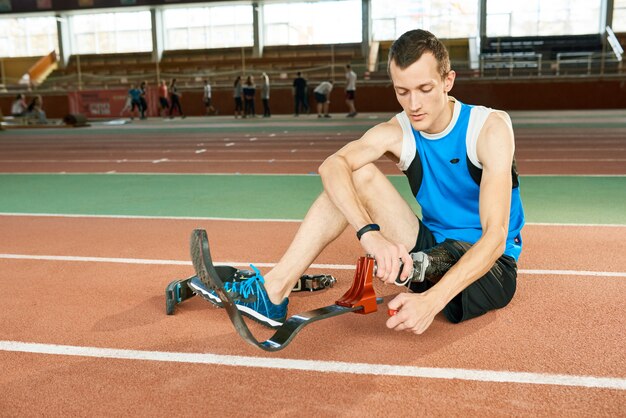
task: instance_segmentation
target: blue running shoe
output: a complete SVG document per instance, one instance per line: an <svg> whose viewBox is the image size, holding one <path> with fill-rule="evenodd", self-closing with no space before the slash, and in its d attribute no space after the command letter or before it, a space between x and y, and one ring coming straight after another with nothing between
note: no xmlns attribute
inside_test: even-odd
<svg viewBox="0 0 626 418"><path fill-rule="evenodd" d="M232 298L239 311L244 315L262 324L271 328L279 328L285 320L287 315L288 298L286 298L278 305L271 302L264 286L264 279L259 270L255 266L249 265L255 273L254 276L242 281L228 281L224 283L224 288ZM206 287L200 279L195 279L190 281L189 285L194 291L205 299L217 306L222 307L222 302L217 293L213 290Z"/></svg>
<svg viewBox="0 0 626 418"><path fill-rule="evenodd" d="M264 284L264 279L257 268L251 265L254 271L252 276L240 281L236 280L223 282L212 261L206 231L197 228L191 235L190 250L192 261L198 280L191 280L188 285L198 294L218 306L222 306L223 302L218 295L218 291L223 295L228 295L240 312L252 319L272 328L278 328L286 318L288 299L287 297L278 305L273 304L268 297Z"/></svg>

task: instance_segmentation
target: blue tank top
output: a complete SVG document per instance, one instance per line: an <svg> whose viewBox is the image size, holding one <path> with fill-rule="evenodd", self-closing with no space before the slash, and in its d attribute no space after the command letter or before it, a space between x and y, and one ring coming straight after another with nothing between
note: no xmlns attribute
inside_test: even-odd
<svg viewBox="0 0 626 418"><path fill-rule="evenodd" d="M425 138L419 131L412 130L415 141L416 154L408 169L404 171L408 178L413 192L422 210L422 221L433 233L438 243L450 238L474 244L482 236L482 228L479 215L479 197L482 169L474 165L468 156L467 143L468 128L472 106L459 103L461 108L454 126L443 136L436 139ZM514 163L512 169L513 187L511 193L511 206L509 220L509 229L504 254L517 260L521 252L522 241L520 232L524 224L524 213L520 196L518 177Z"/></svg>

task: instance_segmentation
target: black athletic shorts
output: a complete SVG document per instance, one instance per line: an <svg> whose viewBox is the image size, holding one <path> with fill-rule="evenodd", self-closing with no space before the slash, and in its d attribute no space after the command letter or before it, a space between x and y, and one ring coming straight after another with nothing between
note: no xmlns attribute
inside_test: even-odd
<svg viewBox="0 0 626 418"><path fill-rule="evenodd" d="M323 94L315 92L314 94L316 102L322 104L326 103L327 100L327 96Z"/></svg>
<svg viewBox="0 0 626 418"><path fill-rule="evenodd" d="M470 285L455 297L445 306L443 313L450 322L457 323L479 316L491 310L501 308L507 305L512 299L516 289L517 265L515 260L510 256L502 255L485 275ZM420 228L415 247L410 252L412 253L429 249L438 245L444 246L453 256L457 261L472 246L465 242L450 240L437 244L434 235L420 220ZM424 282L411 284L410 289L418 294L432 287L433 283L426 280Z"/></svg>

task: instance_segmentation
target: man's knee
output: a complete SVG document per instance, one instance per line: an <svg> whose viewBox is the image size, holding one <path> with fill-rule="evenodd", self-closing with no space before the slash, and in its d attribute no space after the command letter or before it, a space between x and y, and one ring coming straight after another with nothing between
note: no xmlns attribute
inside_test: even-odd
<svg viewBox="0 0 626 418"><path fill-rule="evenodd" d="M359 190L365 189L372 186L374 182L378 177L383 175L382 173L374 164L370 163L357 170L353 172L352 176L355 187Z"/></svg>

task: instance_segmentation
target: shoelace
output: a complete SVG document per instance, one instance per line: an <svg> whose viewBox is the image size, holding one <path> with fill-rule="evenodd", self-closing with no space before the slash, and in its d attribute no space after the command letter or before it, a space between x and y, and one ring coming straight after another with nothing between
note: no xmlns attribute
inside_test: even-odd
<svg viewBox="0 0 626 418"><path fill-rule="evenodd" d="M250 266L255 273L255 275L241 282L229 282L225 283L225 290L229 291L233 291L239 293L245 300L251 294L255 294L254 288L258 286L257 281L260 281L260 283L264 284L264 279L259 269L254 266L255 265L250 264Z"/></svg>

